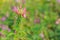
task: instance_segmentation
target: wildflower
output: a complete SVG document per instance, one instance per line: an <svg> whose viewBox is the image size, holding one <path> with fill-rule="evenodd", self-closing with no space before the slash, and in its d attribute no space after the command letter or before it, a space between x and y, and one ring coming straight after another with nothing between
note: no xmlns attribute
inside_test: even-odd
<svg viewBox="0 0 60 40"><path fill-rule="evenodd" d="M57 19L56 22L56 24L60 24L60 19Z"/></svg>
<svg viewBox="0 0 60 40"><path fill-rule="evenodd" d="M26 14L26 8L24 8L23 11L24 14Z"/></svg>
<svg viewBox="0 0 60 40"><path fill-rule="evenodd" d="M0 26L2 27L2 30L6 30L6 26L4 25Z"/></svg>
<svg viewBox="0 0 60 40"><path fill-rule="evenodd" d="M22 16L25 18L26 18L26 7L25 9L24 7Z"/></svg>
<svg viewBox="0 0 60 40"><path fill-rule="evenodd" d="M14 11L12 12L16 12L18 15L18 11L17 7L14 6L12 10Z"/></svg>
<svg viewBox="0 0 60 40"><path fill-rule="evenodd" d="M0 28L1 26L2 30L6 30L7 29L7 25L1 24L0 23Z"/></svg>
<svg viewBox="0 0 60 40"><path fill-rule="evenodd" d="M43 32L39 34L40 36L40 37L44 38L44 36Z"/></svg>
<svg viewBox="0 0 60 40"><path fill-rule="evenodd" d="M26 8L22 8L21 4L20 6L20 9L16 7L13 7L13 12L14 12L20 15L25 18L26 18Z"/></svg>
<svg viewBox="0 0 60 40"><path fill-rule="evenodd" d="M26 18L26 14L22 14L23 17Z"/></svg>
<svg viewBox="0 0 60 40"><path fill-rule="evenodd" d="M10 31L10 30L7 25L0 24L0 26L2 29L3 30L8 30L9 33Z"/></svg>
<svg viewBox="0 0 60 40"><path fill-rule="evenodd" d="M22 0L23 5L25 2L25 0Z"/></svg>
<svg viewBox="0 0 60 40"><path fill-rule="evenodd" d="M37 17L34 21L34 23L40 23L40 19L38 18Z"/></svg>
<svg viewBox="0 0 60 40"><path fill-rule="evenodd" d="M6 17L2 17L1 20L4 21L6 20Z"/></svg>
<svg viewBox="0 0 60 40"><path fill-rule="evenodd" d="M59 3L60 3L60 0L55 0Z"/></svg>

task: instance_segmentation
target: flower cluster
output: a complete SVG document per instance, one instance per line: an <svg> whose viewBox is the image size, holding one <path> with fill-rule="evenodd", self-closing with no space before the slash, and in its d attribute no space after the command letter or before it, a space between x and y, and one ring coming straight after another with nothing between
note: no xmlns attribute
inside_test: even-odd
<svg viewBox="0 0 60 40"><path fill-rule="evenodd" d="M26 18L26 8L22 8L21 4L19 8L15 6L14 6L12 10L14 10L12 11L19 15L24 16L22 17Z"/></svg>

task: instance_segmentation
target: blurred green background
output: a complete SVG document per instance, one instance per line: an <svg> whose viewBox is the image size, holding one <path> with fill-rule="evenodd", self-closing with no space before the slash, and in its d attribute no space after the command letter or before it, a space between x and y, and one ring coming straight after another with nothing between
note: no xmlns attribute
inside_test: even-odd
<svg viewBox="0 0 60 40"><path fill-rule="evenodd" d="M60 1L58 0L0 0L0 39L3 40L60 40ZM17 14L15 10L18 10L18 12ZM16 9L13 7L18 7ZM25 9L27 11L24 11L24 7Z"/></svg>

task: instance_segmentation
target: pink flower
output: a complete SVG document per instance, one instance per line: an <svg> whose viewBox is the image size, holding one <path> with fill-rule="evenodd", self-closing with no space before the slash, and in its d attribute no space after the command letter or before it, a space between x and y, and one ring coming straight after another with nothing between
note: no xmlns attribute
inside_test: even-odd
<svg viewBox="0 0 60 40"><path fill-rule="evenodd" d="M34 21L34 23L40 23L40 19L38 18L37 17Z"/></svg>
<svg viewBox="0 0 60 40"><path fill-rule="evenodd" d="M12 12L16 12L18 15L18 11L17 7L14 6L12 10L14 11Z"/></svg>
<svg viewBox="0 0 60 40"><path fill-rule="evenodd" d="M23 9L23 14L26 14L26 8Z"/></svg>
<svg viewBox="0 0 60 40"><path fill-rule="evenodd" d="M40 33L40 37L44 38L44 34L42 33Z"/></svg>
<svg viewBox="0 0 60 40"><path fill-rule="evenodd" d="M2 30L6 30L7 29L7 25L2 24L0 25L2 29Z"/></svg>
<svg viewBox="0 0 60 40"><path fill-rule="evenodd" d="M60 18L56 20L56 24L60 24Z"/></svg>
<svg viewBox="0 0 60 40"><path fill-rule="evenodd" d="M24 8L23 11L22 15L25 19L26 17L26 8Z"/></svg>
<svg viewBox="0 0 60 40"><path fill-rule="evenodd" d="M26 14L22 14L23 17L26 18Z"/></svg>
<svg viewBox="0 0 60 40"><path fill-rule="evenodd" d="M0 24L0 26L2 29L3 30L8 30L9 33L10 31L10 30L7 25Z"/></svg>
<svg viewBox="0 0 60 40"><path fill-rule="evenodd" d="M13 7L13 11L16 13L22 15L25 19L26 17L26 8L23 8L23 10L21 9L17 9L17 7ZM21 4L20 7L21 8L22 8ZM20 14L20 10L22 10L21 12Z"/></svg>
<svg viewBox="0 0 60 40"><path fill-rule="evenodd" d="M4 25L2 25L2 30L6 30L6 26Z"/></svg>
<svg viewBox="0 0 60 40"><path fill-rule="evenodd" d="M6 17L2 17L1 20L4 21L6 20Z"/></svg>
<svg viewBox="0 0 60 40"><path fill-rule="evenodd" d="M58 3L60 3L60 0L57 0Z"/></svg>
<svg viewBox="0 0 60 40"><path fill-rule="evenodd" d="M57 22L56 20L56 24L59 24L58 20Z"/></svg>
<svg viewBox="0 0 60 40"><path fill-rule="evenodd" d="M23 5L25 2L25 0L22 0Z"/></svg>

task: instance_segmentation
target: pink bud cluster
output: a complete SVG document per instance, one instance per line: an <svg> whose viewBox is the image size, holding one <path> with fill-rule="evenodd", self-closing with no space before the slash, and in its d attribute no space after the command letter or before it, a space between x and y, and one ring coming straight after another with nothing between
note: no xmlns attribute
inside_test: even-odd
<svg viewBox="0 0 60 40"><path fill-rule="evenodd" d="M23 17L26 18L26 8L21 8L23 7L20 5L20 9L18 9L15 5L12 10L14 10L12 11L19 15L21 14ZM22 12L23 13L20 13L20 10L23 9Z"/></svg>

